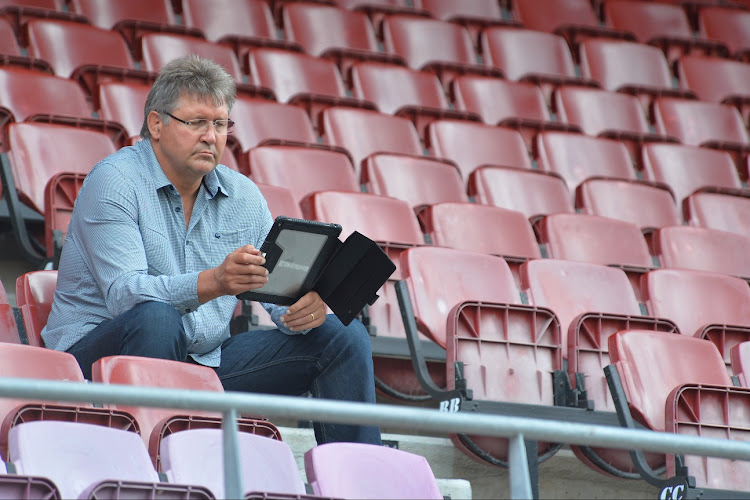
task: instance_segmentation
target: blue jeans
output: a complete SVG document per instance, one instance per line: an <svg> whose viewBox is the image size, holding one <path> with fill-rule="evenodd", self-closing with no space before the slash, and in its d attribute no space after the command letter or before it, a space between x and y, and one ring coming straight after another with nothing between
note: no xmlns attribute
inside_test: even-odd
<svg viewBox="0 0 750 500"><path fill-rule="evenodd" d="M303 335L287 335L275 329L252 331L234 335L222 343L221 366L214 368L226 390L289 395L300 395L310 392L318 398L375 403L375 394L372 357L369 336L363 325L356 320L346 327L333 315L328 315L324 324ZM98 358L114 355L131 355L194 362L188 354L182 319L175 307L161 302L144 302L113 319L103 322L68 350L78 361L86 378L91 379L91 366ZM313 423L318 444L339 441L381 444L380 431L376 426L343 425L331 423Z"/></svg>

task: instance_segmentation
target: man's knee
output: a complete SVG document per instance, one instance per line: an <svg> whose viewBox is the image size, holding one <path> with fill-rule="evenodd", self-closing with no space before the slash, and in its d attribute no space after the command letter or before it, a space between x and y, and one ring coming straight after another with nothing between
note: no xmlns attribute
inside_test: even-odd
<svg viewBox="0 0 750 500"><path fill-rule="evenodd" d="M187 343L183 324L181 316L175 307L167 303L155 301L149 301L137 305L125 314L129 315L126 327L126 335L123 340L122 353L136 354L161 358L183 360L187 357Z"/></svg>
<svg viewBox="0 0 750 500"><path fill-rule="evenodd" d="M361 355L366 358L372 357L371 346L371 341L367 330L359 320L355 319L348 325L344 325L335 315L330 314L326 317L326 321L319 327L328 331L330 335L336 337L336 342L356 353Z"/></svg>

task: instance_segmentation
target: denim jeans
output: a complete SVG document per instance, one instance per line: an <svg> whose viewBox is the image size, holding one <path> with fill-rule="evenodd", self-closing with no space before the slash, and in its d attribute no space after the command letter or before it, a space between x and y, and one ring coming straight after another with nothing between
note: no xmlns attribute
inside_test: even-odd
<svg viewBox="0 0 750 500"><path fill-rule="evenodd" d="M275 329L252 331L234 335L222 343L221 366L214 368L226 390L289 395L301 395L309 392L318 398L375 403L375 395L372 356L368 333L362 324L356 320L346 327L333 315L328 315L324 324L303 335L287 335ZM194 362L188 355L182 320L177 310L169 304L158 302L144 302L114 319L103 322L68 350L78 361L86 378L91 379L91 365L101 357L115 355L131 355ZM341 441L381 444L380 431L376 426L343 425L332 423L313 423L317 443Z"/></svg>

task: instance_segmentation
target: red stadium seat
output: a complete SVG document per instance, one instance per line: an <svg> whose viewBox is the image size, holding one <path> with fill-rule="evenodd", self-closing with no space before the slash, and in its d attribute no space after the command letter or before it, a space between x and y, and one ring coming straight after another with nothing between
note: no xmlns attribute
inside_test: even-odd
<svg viewBox="0 0 750 500"><path fill-rule="evenodd" d="M9 302L5 289L0 281L0 343L9 343L18 344L22 343L22 339L16 324L13 308Z"/></svg>
<svg viewBox="0 0 750 500"><path fill-rule="evenodd" d="M716 57L696 56L688 55L681 58L678 63L678 73L681 87L694 92L701 100L731 104L737 107L743 117L745 124L750 117L750 92L747 88L746 82L750 76L750 63L729 60Z"/></svg>
<svg viewBox="0 0 750 500"><path fill-rule="evenodd" d="M19 308L29 345L43 347L44 345L41 334L42 330L46 325L52 304L57 281L57 270L43 270L41 271L33 271L24 273L17 278L15 285L17 307Z"/></svg>
<svg viewBox="0 0 750 500"><path fill-rule="evenodd" d="M690 225L738 233L750 237L750 198L720 191L718 192L697 192L686 198L683 203L685 218Z"/></svg>
<svg viewBox="0 0 750 500"><path fill-rule="evenodd" d="M151 87L144 83L108 81L99 84L98 91L99 114L103 119L119 123L124 126L131 141L140 137L140 133L144 122L143 111L145 107L146 99Z"/></svg>
<svg viewBox="0 0 750 500"><path fill-rule="evenodd" d="M452 22L466 27L475 43L479 46L480 34L488 28L495 25L508 26L518 26L518 23L513 20L505 18L500 3L494 0L477 0L470 2L456 2L452 0L416 0L415 6L423 9L433 17L440 20Z"/></svg>
<svg viewBox="0 0 750 500"><path fill-rule="evenodd" d="M715 5L702 7L698 13L698 31L702 36L725 43L731 55L738 59L747 61L750 57L750 35L748 31L750 27L750 13L730 6Z"/></svg>
<svg viewBox="0 0 750 500"><path fill-rule="evenodd" d="M730 350L730 355L732 371L735 373L738 378L740 386L745 387L750 387L750 341L745 341L733 346Z"/></svg>

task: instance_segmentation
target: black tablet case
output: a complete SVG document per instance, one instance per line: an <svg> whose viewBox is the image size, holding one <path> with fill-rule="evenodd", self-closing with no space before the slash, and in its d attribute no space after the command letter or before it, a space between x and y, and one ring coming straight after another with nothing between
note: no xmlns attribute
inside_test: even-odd
<svg viewBox="0 0 750 500"><path fill-rule="evenodd" d="M340 226L284 217L277 217L275 224L286 224L304 231L307 226L311 231L325 233L330 237L323 246L304 283L294 297L273 296L263 293L263 288L246 292L237 296L240 299L290 305L310 290L315 290L343 324L348 325L358 315L365 305L372 305L378 298L377 291L395 271L396 266L375 242L355 230L343 243L336 236L341 230ZM277 264L282 252L273 244L273 238L267 239L260 250L266 253L266 266L271 272Z"/></svg>

